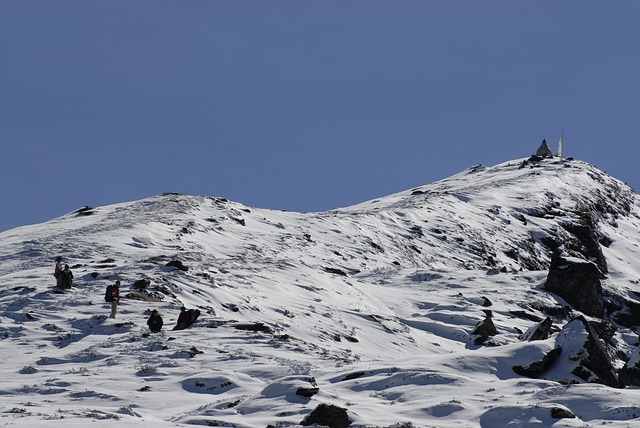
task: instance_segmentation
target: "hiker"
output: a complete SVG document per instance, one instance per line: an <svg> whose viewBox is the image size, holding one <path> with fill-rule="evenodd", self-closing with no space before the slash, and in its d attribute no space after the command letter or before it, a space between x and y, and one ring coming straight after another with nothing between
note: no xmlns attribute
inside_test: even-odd
<svg viewBox="0 0 640 428"><path fill-rule="evenodd" d="M182 305L180 314L177 320L177 323L173 330L181 330L187 328L189 324L189 314L185 307L183 306Z"/></svg>
<svg viewBox="0 0 640 428"><path fill-rule="evenodd" d="M61 273L60 278L60 287L64 289L68 289L72 287L73 279L73 274L70 270L69 265L65 265L65 266Z"/></svg>
<svg viewBox="0 0 640 428"><path fill-rule="evenodd" d="M111 313L109 317L115 319L116 315L117 307L119 303L120 295L119 291L120 287L120 282L121 281L117 280L114 285L107 286L107 292L104 299L111 302Z"/></svg>
<svg viewBox="0 0 640 428"><path fill-rule="evenodd" d="M158 311L154 309L151 313L151 314L147 321L147 325L148 325L150 330L152 333L156 333L160 332L163 325L163 320Z"/></svg>
<svg viewBox="0 0 640 428"><path fill-rule="evenodd" d="M59 256L56 259L55 267L54 270L54 274L53 274L56 279L56 286L57 288L61 288L62 271L63 271L62 264L62 258L63 257Z"/></svg>
<svg viewBox="0 0 640 428"><path fill-rule="evenodd" d="M189 327L196 321L200 314L200 311L197 309L191 309L187 310L184 306L181 308L181 312L178 318L177 323L173 330L180 330L185 329Z"/></svg>

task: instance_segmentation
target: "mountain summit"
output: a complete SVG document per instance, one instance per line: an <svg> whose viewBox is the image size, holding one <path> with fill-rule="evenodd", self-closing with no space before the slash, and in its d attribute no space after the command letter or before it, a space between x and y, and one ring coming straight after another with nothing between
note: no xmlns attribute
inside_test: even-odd
<svg viewBox="0 0 640 428"><path fill-rule="evenodd" d="M533 157L487 167L478 165L441 181L349 207L318 213L300 213L251 208L222 198L171 194L103 207L85 207L47 222L0 232L0 332L2 336L4 420L12 424L75 426L109 424L176 426L281 427L307 425L378 427L627 426L640 424L640 375L637 328L640 323L639 205L633 189L582 160ZM54 290L53 262L60 255L74 272L74 287L61 293ZM117 280L122 283L117 318L109 319L110 304L104 302L104 289ZM187 330L172 330L182 307L197 309L200 316ZM150 333L145 320L156 309L166 321L161 333Z"/></svg>

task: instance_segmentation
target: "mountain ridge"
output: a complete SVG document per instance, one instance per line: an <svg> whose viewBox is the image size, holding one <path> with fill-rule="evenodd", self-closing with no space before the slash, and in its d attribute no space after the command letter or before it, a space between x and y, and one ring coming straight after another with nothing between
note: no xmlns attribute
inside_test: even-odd
<svg viewBox="0 0 640 428"><path fill-rule="evenodd" d="M164 409L145 401L139 410L125 410L103 400L89 400L102 414L143 423L152 417L170 423L249 427L270 424L298 424L317 402L333 402L347 408L353 423L360 426L389 426L401 422L421 426L444 426L500 419L494 411L482 411L473 405L443 401L438 385L464 385L477 394L481 379L499 383L526 382L510 368L534 364L561 343L559 331L580 312L544 288L554 255L599 265L604 298L609 300L607 322L618 322L614 314L632 312L639 293L640 264L635 264L640 210L633 189L589 164L578 160L529 158L510 161L492 167L476 166L443 180L356 205L318 213L300 213L253 208L218 197L169 194L96 208L86 207L44 223L0 233L1 330L12 345L35 356L22 367L13 367L13 377L45 378L53 366L67 372L81 360L88 373L99 373L104 362L122 367L150 388L179 391L179 404ZM200 309L203 315L188 334L164 332L157 336L145 333L144 311L158 307L168 319L182 305ZM611 364L619 370L634 351L635 325L630 321L607 340ZM557 363L549 379L540 374L536 388L550 391L557 385L583 384L597 370L587 364L583 378L568 363ZM122 322L110 322L99 305L103 288L117 278L125 284ZM62 254L76 273L76 287L61 297L49 292L52 282L50 262ZM46 410L40 389L25 393L18 384L3 391L34 421L38 416L21 403L27 395ZM555 328L545 340L527 342L520 339L543 318L552 317ZM311 377L319 380L320 398L304 399L291 392L301 385L312 387ZM575 405L578 421L612 420ZM81 379L59 388L61 397L73 396L84 384ZM478 340L478 326L490 318L497 333ZM47 361L46 348L58 350L57 364ZM415 358L426 358L435 369L424 371ZM247 359L269 367L267 371L241 364ZM191 355L184 369L174 366L184 353ZM139 394L136 388L124 383L130 401ZM425 399L418 398L426 384L434 393ZM66 316L55 311L77 309L82 315ZM376 399L358 407L365 391ZM505 414L513 403L496 399ZM389 414L388 404L409 403ZM631 417L636 408L630 405L619 411ZM599 390L595 396L604 404L607 392ZM149 281L142 291L133 286L140 280ZM181 386L175 385L173 371L180 372ZM465 370L465 364L489 369ZM191 404L195 393L202 408ZM553 394L564 408L572 406ZM630 403L637 396L626 388ZM391 381L400 372L406 380ZM184 269L167 266L178 261ZM246 422L253 413L258 422ZM61 412L40 410L51 416ZM25 338L40 345L24 344ZM467 394L468 403L478 400Z"/></svg>

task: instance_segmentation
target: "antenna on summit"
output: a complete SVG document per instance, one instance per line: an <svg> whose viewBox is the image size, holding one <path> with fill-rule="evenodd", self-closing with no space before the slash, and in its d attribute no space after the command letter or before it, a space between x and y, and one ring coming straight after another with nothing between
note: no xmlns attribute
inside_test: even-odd
<svg viewBox="0 0 640 428"><path fill-rule="evenodd" d="M558 149L557 156L561 158L563 157L563 139L564 129L562 129L561 136L558 143Z"/></svg>

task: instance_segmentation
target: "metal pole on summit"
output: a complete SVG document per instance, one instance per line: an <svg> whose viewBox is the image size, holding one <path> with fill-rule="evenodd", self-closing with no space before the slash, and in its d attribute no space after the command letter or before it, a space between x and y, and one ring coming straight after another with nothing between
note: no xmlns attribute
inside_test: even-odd
<svg viewBox="0 0 640 428"><path fill-rule="evenodd" d="M562 129L561 136L558 145L558 149L557 156L561 158L563 157L563 139L564 129Z"/></svg>

